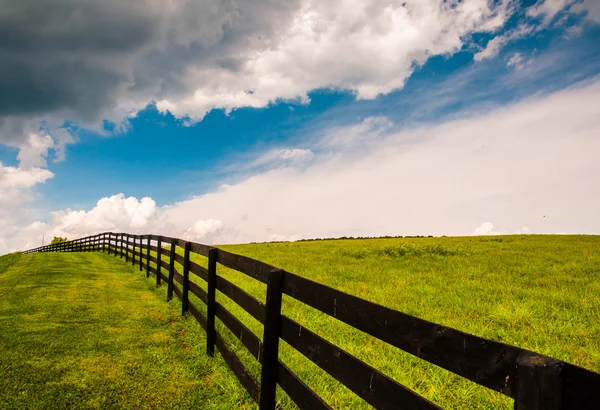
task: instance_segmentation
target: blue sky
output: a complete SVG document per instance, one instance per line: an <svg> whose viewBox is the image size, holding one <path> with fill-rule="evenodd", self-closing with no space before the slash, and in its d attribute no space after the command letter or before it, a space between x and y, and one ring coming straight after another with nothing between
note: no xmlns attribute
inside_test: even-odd
<svg viewBox="0 0 600 410"><path fill-rule="evenodd" d="M379 157L398 165L384 175L391 177L426 147L425 158L436 158L453 124L464 122L464 128L507 116L517 121L534 121L537 116L526 112L544 104L566 115L550 119L574 128L573 137L557 141L556 152L573 152L561 174L585 172L590 187L599 181L596 167L582 169L567 164L588 164L579 156L598 146L600 108L586 107L589 118L580 118L571 101L598 101L595 85L600 68L600 17L597 1L550 0L530 3L476 1L459 3L451 10L413 5L412 14L404 14L388 4L364 1L365 14L349 16L364 30L343 26L325 6L289 4L271 18L291 21L289 33L271 21L252 20L238 31L226 11L221 18L233 29L218 28L208 41L180 28L179 39L160 45L149 42L106 56L109 81L93 70L96 59L74 46L68 49L84 62L83 74L73 71L72 81L84 78L83 85L61 95L61 75L19 79L26 94L28 81L48 87L36 92L49 100L49 107L24 107L0 111L0 160L5 180L0 203L0 251L16 240L25 247L35 243L39 234L76 236L103 230L160 231L207 242L240 242L258 240L291 240L307 237L344 235L513 233L518 232L558 233L563 232L599 233L600 227L591 215L564 217L574 204L563 200L574 184L556 188L555 197L546 197L546 190L525 201L509 190L478 193L482 181L465 180L455 198L450 191L430 211L440 220L433 224L428 214L416 212L410 224L393 216L370 223L366 215L384 210L367 202L348 206L348 198L360 191L351 186L381 176L366 170L356 177L361 165ZM280 188L288 200L301 202L297 208L284 200L276 210L251 211L255 197L277 195ZM542 198L555 215L552 224L528 219L520 213ZM319 217L319 197L330 199L333 209L345 209L349 214L330 225ZM409 183L392 187L378 186L370 194L392 204L399 198L387 192L406 189L416 195L422 191ZM507 168L535 166L534 161L503 157L500 150L489 159ZM478 133L466 140L455 137L456 145L447 154L481 140L481 147L497 143ZM429 191L446 192L415 166L415 182L421 178ZM544 144L544 121L529 123L538 139L528 149ZM310 175L323 191L313 200L302 202L311 186ZM447 173L441 162L431 161L430 173ZM464 225L444 224L443 215L464 221ZM506 205L494 211L493 198L507 200ZM497 145L518 143L500 135ZM599 196L592 194L580 199L596 204ZM451 162L446 165L456 171L466 162ZM308 16L312 32L306 33L306 22L297 16ZM100 34L90 33L91 41L106 41ZM184 14L202 16L202 10L179 11ZM470 210L456 217L458 203ZM115 77L129 79L111 89ZM61 66L60 55L45 52ZM36 76L33 70L13 76ZM500 181L510 187L523 181ZM96 79L109 85L95 88ZM132 71L121 71L122 60ZM182 53L196 52L201 60ZM18 173L21 183L9 182ZM256 183L255 192L244 190Z"/></svg>

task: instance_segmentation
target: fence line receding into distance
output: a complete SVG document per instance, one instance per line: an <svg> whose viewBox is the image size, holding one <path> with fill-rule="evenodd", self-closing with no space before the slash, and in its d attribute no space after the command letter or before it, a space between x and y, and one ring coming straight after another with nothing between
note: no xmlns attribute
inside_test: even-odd
<svg viewBox="0 0 600 410"><path fill-rule="evenodd" d="M108 232L75 240L40 247L22 253L104 251L125 259L156 278L156 286L167 283L167 299L171 299L174 293L182 302L182 314L189 312L207 333L207 354L213 356L216 348L241 383L262 410L275 409L276 403L275 395L277 383L301 409L328 409L332 408L285 365L279 358L279 341L282 339L376 409L440 409L436 405L282 314L281 305L284 294L409 353L456 374L514 399L514 408L518 410L600 409L600 374L559 360L516 347L479 337L423 320L342 292L259 261L209 246L169 237ZM260 382L247 369L215 328L215 318L219 318L261 364ZM265 304L255 298L217 273L217 263L243 273L267 285ZM215 299L217 289L265 326L262 340ZM190 292L207 305L206 316L189 299ZM192 253L208 258L207 269L189 259ZM190 280L190 273L207 282L207 291ZM175 261L182 266L181 273L175 268Z"/></svg>

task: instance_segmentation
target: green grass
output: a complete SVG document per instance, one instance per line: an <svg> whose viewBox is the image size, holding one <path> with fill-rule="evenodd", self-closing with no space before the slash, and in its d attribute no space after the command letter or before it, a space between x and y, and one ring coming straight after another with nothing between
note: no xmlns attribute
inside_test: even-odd
<svg viewBox="0 0 600 410"><path fill-rule="evenodd" d="M226 250L250 256L343 291L416 316L480 336L536 351L599 372L600 366L600 236L522 236L398 239L344 240L221 246ZM126 356L144 357L144 364L158 358L169 363L153 367L141 376L130 378L124 369L120 377L128 392L122 403L108 392L95 396L92 388L78 397L87 397L90 408L98 403L98 397L112 397L121 407L137 407L136 400L148 393L154 397L138 407L186 407L190 390L198 394L193 405L200 408L238 408L238 401L254 407L222 360L206 359L203 348L203 330L192 321L179 318L179 304L163 302L164 288L156 291L149 280L141 279L139 273L110 256L86 253L77 255L53 254L25 255L0 277L0 293L15 286L25 276L38 271L35 282L53 281L41 288L25 281L19 297L9 304L0 297L0 327L9 322L21 326L20 336L0 336L0 347L5 337L17 345L31 336L34 326L47 325L50 315L34 322L22 316L27 309L36 312L46 293L64 296L64 287L93 292L87 284L106 281L103 292L115 292L112 303L122 311L137 311L138 316L160 311L168 318L157 322L142 320L134 337L123 339L102 338L115 349L111 359L116 361L123 349L129 352ZM512 400L403 352L285 296L283 313L444 408L453 409L510 409L513 405ZM288 366L335 408L370 408L363 401L282 341L281 358ZM81 300L60 299L65 322L77 312L96 332L103 328L105 320L134 320L116 317L114 311L102 320L101 312L114 305L98 302L99 294L82 295ZM244 275L220 266L218 272L264 302L266 286ZM218 329L257 378L260 373L257 362L217 319ZM261 338L263 326L224 296L218 293L217 299ZM195 384L177 402L171 393L153 393L171 383L176 374ZM31 342L18 352L36 362L52 348ZM159 329L172 337L147 361L148 348L159 349L148 337ZM80 348L80 355L95 358L103 352L88 344ZM95 377L99 384L106 383L104 375L87 376L91 369L81 368L76 372L78 378ZM178 329L186 329L185 337L165 331L165 323L175 323ZM68 346L66 339L73 326L62 325L65 335L57 333L55 339ZM4 357L5 349L0 351L1 366L14 366L19 360ZM277 397L285 408L295 407L280 390ZM64 393L59 387L52 393L37 393L39 397ZM46 384L33 380L29 391ZM194 260L206 267L206 259L195 255ZM192 280L206 288L205 282L192 275ZM192 296L192 301L203 310L203 304ZM57 354L54 360L61 362L67 358ZM128 289L135 289L137 297L131 296ZM136 384L132 380L147 380Z"/></svg>
<svg viewBox="0 0 600 410"><path fill-rule="evenodd" d="M419 317L480 336L529 349L600 372L600 236L527 236L398 239L344 240L223 246L227 250L252 257L346 292ZM283 309L285 314L434 402L448 409L469 409L476 408L507 409L513 406L512 400L403 352L336 320L286 297ZM366 404L283 342L281 355L284 362L332 405L341 408L370 408ZM219 266L219 272L264 302L265 286L243 275ZM242 320L261 337L262 326L221 294L217 299ZM255 374L260 374L254 361L237 342L237 351ZM279 396L285 407L290 407L289 399L279 392ZM234 336L229 334L228 340L235 341Z"/></svg>
<svg viewBox="0 0 600 410"><path fill-rule="evenodd" d="M128 266L103 254L86 253L76 254L45 254L26 255L14 254L0 257L0 409L64 409L68 408L113 409L213 408L217 409L255 407L220 358L212 359L205 356L205 339L200 327L192 319L181 318L179 305L174 302L166 303L164 289L157 290L150 282Z"/></svg>

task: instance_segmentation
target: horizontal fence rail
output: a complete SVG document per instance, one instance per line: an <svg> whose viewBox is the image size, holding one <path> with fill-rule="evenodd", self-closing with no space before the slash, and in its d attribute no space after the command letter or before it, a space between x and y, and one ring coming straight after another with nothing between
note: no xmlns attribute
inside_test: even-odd
<svg viewBox="0 0 600 410"><path fill-rule="evenodd" d="M276 385L280 386L300 409L331 409L329 405L284 364L279 357L279 343L283 340L376 409L440 409L436 405L281 313L281 307L284 294L406 352L514 399L514 408L518 410L600 409L600 374L547 356L438 325L345 293L259 261L209 246L164 236L106 232L96 235L28 250L24 254L46 252L105 252L123 258L148 276L154 275L157 287L167 283L167 300L172 299L174 293L181 302L183 314L189 313L207 333L207 354L213 356L216 349L261 410L276 409ZM266 303L261 302L217 273L217 264L240 272L267 285ZM232 332L261 365L260 381L249 371L215 328L215 317ZM262 340L216 300L216 291L226 296L262 324L264 330ZM207 269L191 260L193 253L208 258ZM206 305L206 317L189 298L190 293ZM206 290L190 280L190 273L207 282ZM181 266L181 271L176 270L175 261Z"/></svg>

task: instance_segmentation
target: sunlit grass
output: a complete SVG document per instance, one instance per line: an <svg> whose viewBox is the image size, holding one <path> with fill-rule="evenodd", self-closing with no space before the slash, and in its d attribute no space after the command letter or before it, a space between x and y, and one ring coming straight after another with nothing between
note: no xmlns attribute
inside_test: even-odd
<svg viewBox="0 0 600 410"><path fill-rule="evenodd" d="M156 288L126 265L103 254L86 253L72 254L45 253L28 255L0 257L0 266L4 272L0 274L0 409L90 408L154 409L173 408L211 408L218 409L247 407L252 400L237 385L235 377L220 358L210 359L205 354L205 338L195 321L180 317L180 308L176 302L165 303L165 290Z"/></svg>
<svg viewBox="0 0 600 410"><path fill-rule="evenodd" d="M398 239L345 240L222 246L226 250L255 258L340 290L419 317L480 336L529 349L600 372L600 236L527 236ZM120 324L124 318L103 330L117 346L147 361L147 353L135 352L148 346L163 346L156 355L165 367L154 380L177 380L173 374L188 377L199 401L207 401L198 408L237 408L239 402L254 407L249 398L222 360L209 360L204 355L204 333L192 319L179 319L180 306L176 298L169 305L163 302L165 287L154 290L154 277L141 280L139 269L111 256L89 254L56 254L25 255L0 278L0 293L16 280L37 268L40 283L45 280L42 272L52 271L53 283L46 284L46 298L65 305L83 321L102 317L100 305L120 304L138 316L135 334L128 335L132 327ZM443 407L450 409L512 409L512 400L403 352L285 296L283 310L286 315ZM297 374L335 408L370 408L363 401L282 341L281 359ZM53 321L39 315L34 295L28 295L28 302L17 302L19 319L12 322L29 323L25 328L52 326ZM217 272L261 300L265 300L266 286L245 275L220 266ZM256 361L217 319L217 327L258 380L261 369ZM262 338L262 325L219 292L216 299ZM91 361L77 374L85 380L84 372L103 367L101 351L87 344L79 351ZM174 387L167 382L136 385L132 395L152 394L153 388L179 392L183 383L179 380ZM81 300L65 298L69 292L91 292L89 276L110 302L83 294ZM165 331L162 319L148 317L164 313L177 326L175 332ZM178 406L155 397L146 407ZM54 282L64 272L82 282ZM278 396L285 409L295 407L280 390ZM192 295L190 300L205 313L204 304ZM96 380L110 379L111 375L97 371ZM123 406L144 407L126 398ZM191 274L191 280L206 288L204 281ZM195 261L206 267L206 258L194 256ZM29 351L30 360L38 360L36 354ZM135 298L126 291L135 287ZM2 322L6 320L6 313L0 313ZM89 406L102 406L93 400ZM5 303L0 297L0 312ZM147 377L153 372L136 375Z"/></svg>
<svg viewBox="0 0 600 410"><path fill-rule="evenodd" d="M222 246L226 250L255 258L349 293L416 316L480 336L529 349L600 372L600 236L528 236L352 240L345 240ZM283 310L286 315L443 407L454 409L487 408L513 408L512 400L407 354L300 303L286 297ZM283 342L281 355L284 361L333 406L346 408L369 408L366 404ZM220 266L218 272L264 302L266 287L246 276ZM217 299L261 337L262 326L223 295ZM258 366L238 342L237 351L258 376ZM289 407L289 399L280 393L281 402Z"/></svg>

